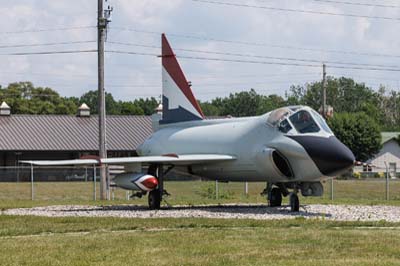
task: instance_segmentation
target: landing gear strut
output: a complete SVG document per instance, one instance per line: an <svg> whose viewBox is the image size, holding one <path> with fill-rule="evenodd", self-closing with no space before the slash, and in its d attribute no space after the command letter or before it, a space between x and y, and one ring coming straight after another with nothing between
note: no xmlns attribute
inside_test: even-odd
<svg viewBox="0 0 400 266"><path fill-rule="evenodd" d="M164 189L164 176L174 167L170 166L164 172L163 165L151 165L148 170L148 173L156 177L158 181L158 185L157 189L155 189L149 192L148 199L148 205L151 210L160 209L161 205L161 202L163 198L163 195L169 196L170 194L166 191Z"/></svg>
<svg viewBox="0 0 400 266"><path fill-rule="evenodd" d="M270 207L278 207L282 205L282 194L280 188L276 187L273 187L273 184L269 183L267 183L267 186L261 194L262 195L267 195L267 199Z"/></svg>
<svg viewBox="0 0 400 266"><path fill-rule="evenodd" d="M269 202L271 207L278 207L282 205L282 194L280 190L281 189L274 187L276 188L272 188L272 189L269 196Z"/></svg>
<svg viewBox="0 0 400 266"><path fill-rule="evenodd" d="M290 192L289 200L291 211L292 212L298 212L299 210L300 205L299 204L299 199L296 192L292 192L291 194Z"/></svg>

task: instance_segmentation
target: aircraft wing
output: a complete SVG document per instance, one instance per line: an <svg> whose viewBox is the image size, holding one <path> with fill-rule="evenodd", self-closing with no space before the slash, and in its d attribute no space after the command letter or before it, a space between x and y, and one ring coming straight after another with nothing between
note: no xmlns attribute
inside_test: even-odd
<svg viewBox="0 0 400 266"><path fill-rule="evenodd" d="M40 166L52 166L75 165L88 165L109 164L117 165L119 164L123 165L136 164L148 164L157 163L161 164L182 165L186 165L199 164L207 162L232 161L236 159L236 157L230 155L212 154L193 154L189 155L174 155L152 156L130 157L122 157L99 159L86 159L64 160L50 160L46 161L42 160L38 161L20 161L20 163L33 165Z"/></svg>

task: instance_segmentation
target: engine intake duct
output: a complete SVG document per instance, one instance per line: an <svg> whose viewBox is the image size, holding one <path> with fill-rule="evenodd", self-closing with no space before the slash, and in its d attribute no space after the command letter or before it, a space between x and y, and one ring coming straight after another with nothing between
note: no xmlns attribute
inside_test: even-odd
<svg viewBox="0 0 400 266"><path fill-rule="evenodd" d="M281 173L285 176L290 179L294 177L294 175L291 167L288 161L279 151L275 150L272 153L272 158L275 165Z"/></svg>

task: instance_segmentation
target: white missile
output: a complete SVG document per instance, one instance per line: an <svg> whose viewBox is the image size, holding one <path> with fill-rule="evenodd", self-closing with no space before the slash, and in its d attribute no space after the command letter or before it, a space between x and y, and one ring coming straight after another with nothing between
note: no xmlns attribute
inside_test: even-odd
<svg viewBox="0 0 400 266"><path fill-rule="evenodd" d="M113 180L117 186L124 189L131 190L149 191L153 190L158 187L158 182L157 178L151 175L139 173L133 174L135 173L125 173L123 174L117 175Z"/></svg>

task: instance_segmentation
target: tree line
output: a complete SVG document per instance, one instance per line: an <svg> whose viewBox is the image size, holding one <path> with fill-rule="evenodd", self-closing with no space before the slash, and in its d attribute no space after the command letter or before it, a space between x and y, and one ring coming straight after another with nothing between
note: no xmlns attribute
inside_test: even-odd
<svg viewBox="0 0 400 266"><path fill-rule="evenodd" d="M333 107L335 114L340 113L364 113L370 117L379 124L381 129L387 131L395 131L400 130L400 94L393 90L389 91L382 85L377 92L363 83L357 83L353 79L341 77L341 78L328 77L327 82L327 104ZM231 115L236 117L243 116L250 116L259 115L280 107L291 105L307 105L318 111L322 105L322 82L314 82L304 85L292 86L285 93L284 97L275 94L267 95L262 95L251 89L252 90L231 94L225 98L218 97L208 102L202 102L201 106L206 115L219 116Z"/></svg>
<svg viewBox="0 0 400 266"><path fill-rule="evenodd" d="M66 97L60 96L58 92L50 88L35 87L31 82L18 82L9 84L7 87L0 87L0 101L5 101L11 108L13 114L59 114L76 115L78 108L82 103L86 103L91 109L91 114L98 114L98 94L97 90L91 90L79 97ZM112 115L149 115L153 114L155 109L159 103L154 97L143 99L137 99L133 101L120 101L115 100L111 93L106 93L105 101L107 114Z"/></svg>

